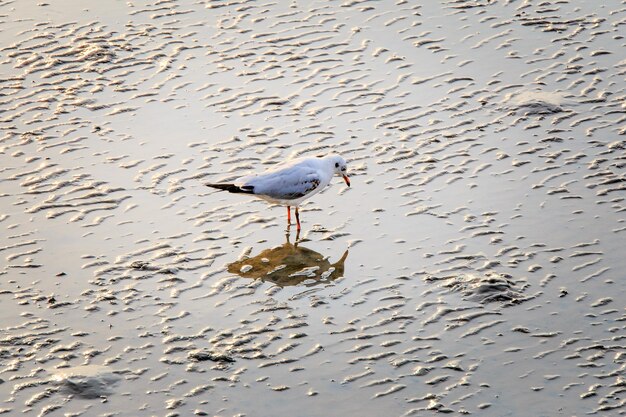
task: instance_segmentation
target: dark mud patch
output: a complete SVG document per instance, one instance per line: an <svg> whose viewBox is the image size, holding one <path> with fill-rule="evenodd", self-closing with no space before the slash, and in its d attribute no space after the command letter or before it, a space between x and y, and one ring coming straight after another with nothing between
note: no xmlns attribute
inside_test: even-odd
<svg viewBox="0 0 626 417"><path fill-rule="evenodd" d="M236 361L233 357L223 353L216 352L206 349L202 349L189 352L188 357L191 361L198 362L209 361L227 363L232 363Z"/></svg>
<svg viewBox="0 0 626 417"><path fill-rule="evenodd" d="M430 276L426 278L426 282L438 282L441 288L445 288L449 292L460 292L465 300L477 302L484 304L495 302L499 302L510 305L518 304L533 297L524 294L524 290L527 285L523 282L515 282L511 275L488 272L484 275L468 274L462 274L444 277L440 277Z"/></svg>
<svg viewBox="0 0 626 417"><path fill-rule="evenodd" d="M108 367L93 365L61 369L57 371L52 377L53 383L59 385L62 391L68 394L72 394L78 397L86 399L90 399L106 397L114 393L114 386L120 381L121 377Z"/></svg>
<svg viewBox="0 0 626 417"><path fill-rule="evenodd" d="M523 92L509 97L508 102L507 109L519 114L526 116L535 115L548 115L563 112L564 108L565 100L562 94L558 93L544 92Z"/></svg>

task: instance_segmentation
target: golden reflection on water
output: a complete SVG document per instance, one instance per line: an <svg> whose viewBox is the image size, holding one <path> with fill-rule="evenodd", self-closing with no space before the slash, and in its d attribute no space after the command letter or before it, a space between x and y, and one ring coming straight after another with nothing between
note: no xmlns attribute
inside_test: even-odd
<svg viewBox="0 0 626 417"><path fill-rule="evenodd" d="M344 272L344 264L348 254L347 249L337 262L330 264L329 258L315 251L300 245L297 234L295 244L290 243L288 234L286 234L286 241L283 245L265 250L253 257L246 257L228 265L228 272L247 278L268 281L280 286L292 286L300 284L311 286L327 283L343 276Z"/></svg>

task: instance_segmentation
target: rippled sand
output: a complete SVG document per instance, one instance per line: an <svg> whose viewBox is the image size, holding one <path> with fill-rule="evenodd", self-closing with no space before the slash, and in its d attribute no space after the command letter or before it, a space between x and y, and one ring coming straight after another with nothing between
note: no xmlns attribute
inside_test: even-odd
<svg viewBox="0 0 626 417"><path fill-rule="evenodd" d="M182 416L197 415L390 416L452 414L489 416L626 415L625 247L626 133L624 34L626 11L622 2L568 1L523 2L501 1L392 2L92 1L63 0L40 3L20 0L0 3L0 228L0 414L31 416ZM338 181L303 207L303 232L297 241L293 230L285 241L285 209L203 187L203 182L230 179L290 157L319 155L338 151L350 161L352 189Z"/></svg>

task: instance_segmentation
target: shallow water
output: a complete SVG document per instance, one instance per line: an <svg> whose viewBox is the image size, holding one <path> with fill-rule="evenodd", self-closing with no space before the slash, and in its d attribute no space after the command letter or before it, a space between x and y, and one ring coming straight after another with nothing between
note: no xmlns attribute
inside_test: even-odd
<svg viewBox="0 0 626 417"><path fill-rule="evenodd" d="M0 5L0 71L2 135L0 139L0 266L0 413L31 416L96 415L431 415L443 413L495 416L624 415L624 234L625 134L623 34L625 10L620 2L430 2L426 4L362 2L269 3L172 1L111 3L62 0L48 3L11 2ZM285 209L206 188L203 182L230 179L290 157L340 152L349 162L352 189L339 180L302 207L303 231L297 240L293 229L285 244ZM266 263L287 273L275 280L249 275Z"/></svg>

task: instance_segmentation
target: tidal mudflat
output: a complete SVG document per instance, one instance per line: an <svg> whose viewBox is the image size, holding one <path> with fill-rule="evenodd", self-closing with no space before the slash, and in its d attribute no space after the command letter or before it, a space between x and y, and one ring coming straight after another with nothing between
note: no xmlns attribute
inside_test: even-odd
<svg viewBox="0 0 626 417"><path fill-rule="evenodd" d="M447 414L489 416L616 416L626 414L626 256L626 130L624 42L626 9L620 1L427 1L250 2L246 1L19 1L0 3L0 414L27 416L398 416ZM303 231L297 240L293 229L286 237L284 208L210 189L203 183L228 180L292 157L321 155L337 151L348 160L352 189L339 180L303 206Z"/></svg>

